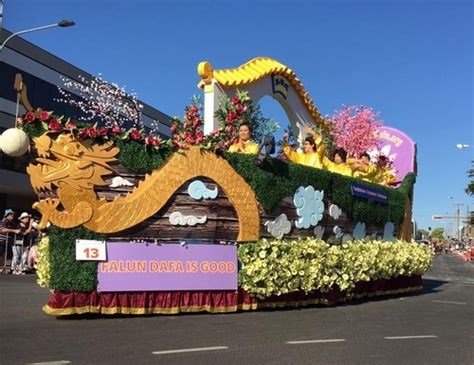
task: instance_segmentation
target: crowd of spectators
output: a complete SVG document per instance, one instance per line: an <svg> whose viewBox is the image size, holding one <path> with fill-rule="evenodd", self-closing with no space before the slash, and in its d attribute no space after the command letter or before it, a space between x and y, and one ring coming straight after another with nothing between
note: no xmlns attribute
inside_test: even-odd
<svg viewBox="0 0 474 365"><path fill-rule="evenodd" d="M34 261L36 254L36 247L40 233L37 220L34 219L31 214L24 212L17 217L15 212L11 209L5 209L3 217L0 223L0 269L5 273L11 273L15 275L23 275L34 270Z"/></svg>

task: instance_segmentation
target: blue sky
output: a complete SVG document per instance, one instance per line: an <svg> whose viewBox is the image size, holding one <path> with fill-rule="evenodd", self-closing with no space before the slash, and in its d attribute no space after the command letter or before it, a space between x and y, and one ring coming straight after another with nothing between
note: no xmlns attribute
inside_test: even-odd
<svg viewBox="0 0 474 365"><path fill-rule="evenodd" d="M418 177L415 189L414 215L420 228L448 227L448 222L431 221L432 214L453 215L453 203L470 204L474 211L474 200L465 194L464 189L468 182L467 172L474 157L473 118L473 9L471 1L446 0L442 1L409 0L387 1L208 1L146 1L142 0L126 1L74 0L66 1L4 0L4 27L12 31L53 23L64 18L73 19L78 25L67 29L54 29L25 35L26 39L92 74L102 73L105 78L138 93L142 100L171 115L180 115L193 94L201 94L196 85L199 81L196 69L199 62L207 59L216 69L236 67L257 56L268 56L276 59L293 69L302 81L322 114L331 114L343 105L361 104L370 106L381 113L386 125L401 129L415 140L418 146ZM279 105L264 99L261 104L264 114L286 124L286 117ZM458 143L470 144L471 148L459 150L454 146Z"/></svg>

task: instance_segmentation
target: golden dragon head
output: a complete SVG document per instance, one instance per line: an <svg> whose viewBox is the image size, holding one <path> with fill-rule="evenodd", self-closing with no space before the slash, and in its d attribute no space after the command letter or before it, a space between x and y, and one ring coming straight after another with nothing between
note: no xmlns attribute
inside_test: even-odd
<svg viewBox="0 0 474 365"><path fill-rule="evenodd" d="M31 163L27 168L32 185L36 192L47 190L51 190L53 186L59 187L63 183L68 185L80 191L87 189L92 189L96 185L106 185L102 177L113 172L108 163L115 161L115 156L120 152L118 148L113 147L113 142L108 142L102 145L94 144L90 141L79 141L71 134L63 134L54 139L45 134L41 136L33 139L34 144L38 155L36 159L36 164Z"/></svg>

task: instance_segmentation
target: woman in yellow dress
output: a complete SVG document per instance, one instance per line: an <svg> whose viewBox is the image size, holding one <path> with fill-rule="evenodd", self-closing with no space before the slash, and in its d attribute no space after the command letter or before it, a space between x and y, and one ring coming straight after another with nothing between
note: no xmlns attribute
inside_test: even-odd
<svg viewBox="0 0 474 365"><path fill-rule="evenodd" d="M323 156L323 167L332 172L347 176L352 176L353 172L350 166L346 162L347 153L343 148L338 148L334 151L333 158L334 162L325 156Z"/></svg>
<svg viewBox="0 0 474 365"><path fill-rule="evenodd" d="M240 124L239 129L239 141L229 147L228 152L234 153L253 154L258 154L260 150L259 146L251 140L251 130L250 125L244 122Z"/></svg>
<svg viewBox="0 0 474 365"><path fill-rule="evenodd" d="M311 128L307 128L307 132L312 135L305 138L303 146L303 152L299 152L295 151L287 144L288 138L288 133L283 134L283 152L288 158L292 162L316 168L323 169L323 164L322 162L324 154L324 147L322 146L318 147L321 141L321 137L313 132Z"/></svg>

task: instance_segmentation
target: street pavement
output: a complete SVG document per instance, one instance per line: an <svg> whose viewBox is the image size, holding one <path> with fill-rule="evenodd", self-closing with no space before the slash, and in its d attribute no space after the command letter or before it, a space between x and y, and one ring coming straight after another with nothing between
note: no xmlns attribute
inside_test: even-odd
<svg viewBox="0 0 474 365"><path fill-rule="evenodd" d="M436 255L432 270L424 276L424 291L415 294L377 298L328 307L322 306L300 309L247 312L214 315L204 314L135 317L115 316L85 316L58 318L44 314L40 308L48 301L49 293L35 284L35 276L0 276L0 364L161 364L384 364L474 364L474 263L464 262L458 255Z"/></svg>

